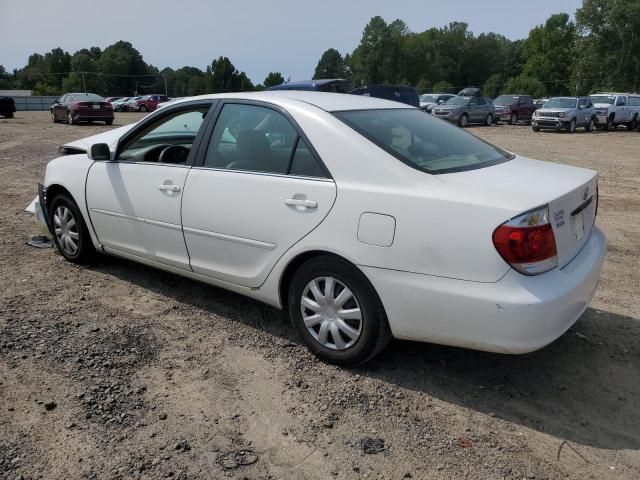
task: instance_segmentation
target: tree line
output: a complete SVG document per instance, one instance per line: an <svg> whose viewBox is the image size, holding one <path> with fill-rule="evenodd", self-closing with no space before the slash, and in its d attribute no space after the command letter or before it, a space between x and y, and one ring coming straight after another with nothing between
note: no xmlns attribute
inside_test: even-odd
<svg viewBox="0 0 640 480"><path fill-rule="evenodd" d="M464 22L453 22L443 27L411 32L404 21L398 19L388 23L379 16L373 17L365 27L360 42L354 50L343 54L330 47L320 58L312 78L347 78L354 87L367 84L385 83L415 86L421 92L455 92L466 86L482 87L485 95L493 97L503 93L525 92L538 97L550 95L583 94L598 90L638 91L640 86L640 2L636 0L583 0L582 7L576 11L574 22L567 13L554 14L543 24L532 29L525 39L513 40L492 32L475 35ZM58 47L45 54L33 53L25 66L8 73L0 64L0 88L30 89L37 95L57 95L66 91L90 91L106 95L125 95L166 92L172 97L234 91L259 90L285 82L282 72L272 72L259 84L255 84L226 57L216 58L204 69L188 66L177 69L165 68L161 70L145 62L141 54L130 42L120 41L102 50L97 47L85 48L71 54Z"/></svg>

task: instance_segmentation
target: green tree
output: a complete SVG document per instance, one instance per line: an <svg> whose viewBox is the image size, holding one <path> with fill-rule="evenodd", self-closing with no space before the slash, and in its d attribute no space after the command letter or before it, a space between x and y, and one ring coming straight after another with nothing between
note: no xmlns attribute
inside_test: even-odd
<svg viewBox="0 0 640 480"><path fill-rule="evenodd" d="M515 77L509 79L500 91L503 94L514 94L518 93L525 94L529 94L536 98L544 97L547 96L547 90L545 86L541 81L534 77L532 77L522 74L522 75Z"/></svg>
<svg viewBox="0 0 640 480"><path fill-rule="evenodd" d="M524 45L524 51L525 63L523 69L523 73L528 76L537 78L545 84L549 93L553 95L567 94L570 90L570 81L576 36L576 26L570 21L568 13L551 15L545 24L532 29Z"/></svg>
<svg viewBox="0 0 640 480"><path fill-rule="evenodd" d="M313 79L324 79L345 78L347 72L343 57L336 49L330 48L323 53L315 69Z"/></svg>
<svg viewBox="0 0 640 480"><path fill-rule="evenodd" d="M11 74L7 73L5 67L2 65L0 65L0 89L12 89L13 87L13 77Z"/></svg>
<svg viewBox="0 0 640 480"><path fill-rule="evenodd" d="M502 73L495 73L488 78L484 84L482 88L483 94L489 97L494 98L498 96L506 83L505 79Z"/></svg>
<svg viewBox="0 0 640 480"><path fill-rule="evenodd" d="M433 92L436 93L454 93L455 87L451 84L444 80L443 80L436 82L433 86Z"/></svg>
<svg viewBox="0 0 640 480"><path fill-rule="evenodd" d="M266 77L263 83L263 87L264 89L284 83L284 78L280 72L270 72Z"/></svg>
<svg viewBox="0 0 640 480"><path fill-rule="evenodd" d="M576 15L577 28L580 35L576 52L578 58L574 72L575 82L582 92L607 88L625 91L640 91L640 3L636 0L584 0L582 7L577 10Z"/></svg>
<svg viewBox="0 0 640 480"><path fill-rule="evenodd" d="M107 87L105 94L129 95L138 91L138 86L149 80L143 76L149 74L148 67L144 61L140 52L133 47L131 43L123 41L119 41L114 44L107 47L96 61L97 72L103 74Z"/></svg>
<svg viewBox="0 0 640 480"><path fill-rule="evenodd" d="M231 62L229 58L220 56L217 60L213 60L212 64L207 67L208 84L207 86L210 92L229 92L253 90L253 85L244 72L238 71Z"/></svg>

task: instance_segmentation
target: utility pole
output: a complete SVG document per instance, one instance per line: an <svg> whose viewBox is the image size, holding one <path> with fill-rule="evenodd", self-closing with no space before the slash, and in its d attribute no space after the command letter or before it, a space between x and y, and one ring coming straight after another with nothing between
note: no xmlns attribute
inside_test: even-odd
<svg viewBox="0 0 640 480"><path fill-rule="evenodd" d="M85 72L81 72L82 76L83 88L85 95L87 92L85 80Z"/></svg>
<svg viewBox="0 0 640 480"><path fill-rule="evenodd" d="M162 76L164 80L165 92L165 96L169 97L168 96L168 92L167 83L166 75L162 75Z"/></svg>

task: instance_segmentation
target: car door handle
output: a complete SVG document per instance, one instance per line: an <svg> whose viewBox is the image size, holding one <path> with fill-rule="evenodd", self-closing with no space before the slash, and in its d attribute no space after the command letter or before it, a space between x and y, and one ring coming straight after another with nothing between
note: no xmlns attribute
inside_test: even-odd
<svg viewBox="0 0 640 480"><path fill-rule="evenodd" d="M158 189L162 191L179 192L181 191L181 187L177 185L169 184L163 184L158 186Z"/></svg>
<svg viewBox="0 0 640 480"><path fill-rule="evenodd" d="M285 199L285 204L289 206L302 207L313 209L317 208L318 204L316 201L310 200L290 198L289 199Z"/></svg>

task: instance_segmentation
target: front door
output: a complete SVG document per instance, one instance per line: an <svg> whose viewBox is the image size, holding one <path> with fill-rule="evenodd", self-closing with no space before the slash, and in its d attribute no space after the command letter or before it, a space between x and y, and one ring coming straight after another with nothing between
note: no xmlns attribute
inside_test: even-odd
<svg viewBox="0 0 640 480"><path fill-rule="evenodd" d="M114 162L95 162L90 168L86 186L88 207L91 221L100 242L106 250L131 255L182 269L189 270L189 260L182 232L180 213L183 191L193 154L191 149L212 102L178 105L150 118L126 136L119 145Z"/></svg>
<svg viewBox="0 0 640 480"><path fill-rule="evenodd" d="M285 252L317 226L326 216L333 205L336 194L335 184L298 128L281 112L260 103L224 103L212 133L208 147L200 165L190 171L185 186L182 211L183 229L193 271L221 280L250 287L257 287L262 284L277 261Z"/></svg>

